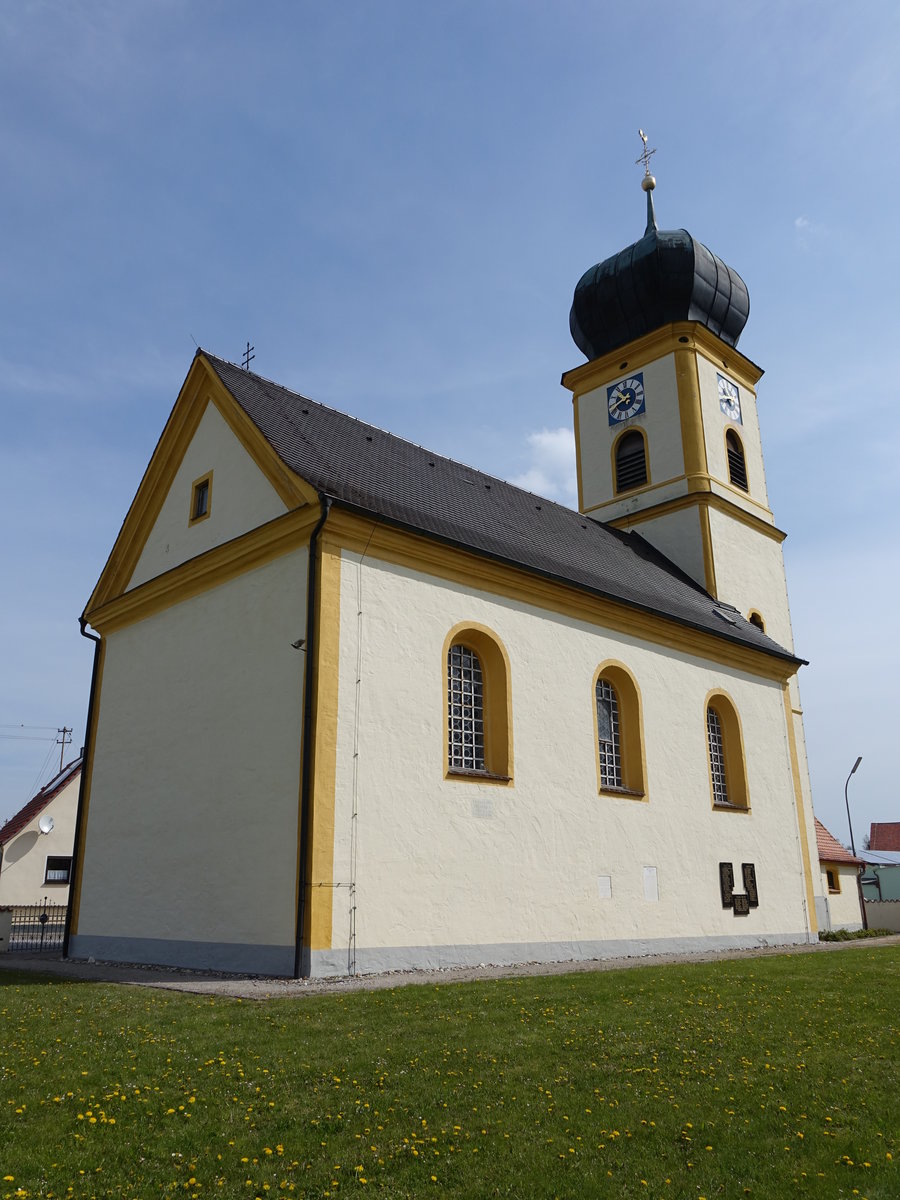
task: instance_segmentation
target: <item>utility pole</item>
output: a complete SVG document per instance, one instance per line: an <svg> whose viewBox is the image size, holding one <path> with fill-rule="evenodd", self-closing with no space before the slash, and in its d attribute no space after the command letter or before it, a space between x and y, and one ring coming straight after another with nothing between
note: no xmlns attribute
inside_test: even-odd
<svg viewBox="0 0 900 1200"><path fill-rule="evenodd" d="M63 768L63 763L65 747L71 744L72 739L71 737L73 729L64 726L62 729L57 729L57 733L62 736L57 738L57 744L61 746L60 755L60 760L59 771L61 772Z"/></svg>

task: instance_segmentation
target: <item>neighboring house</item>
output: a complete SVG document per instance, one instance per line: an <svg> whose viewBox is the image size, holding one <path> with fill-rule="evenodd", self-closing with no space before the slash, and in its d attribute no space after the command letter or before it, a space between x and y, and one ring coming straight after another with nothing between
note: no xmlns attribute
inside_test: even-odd
<svg viewBox="0 0 900 1200"><path fill-rule="evenodd" d="M863 861L844 848L817 818L815 824L824 900L825 919L819 922L826 929L860 929L864 926L861 894L858 880Z"/></svg>
<svg viewBox="0 0 900 1200"><path fill-rule="evenodd" d="M886 928L900 933L900 851L870 850L860 852L866 866L861 881L868 924L870 928Z"/></svg>
<svg viewBox="0 0 900 1200"><path fill-rule="evenodd" d="M361 971L767 945L815 940L820 883L781 543L768 502L755 390L762 371L735 348L750 308L743 280L684 230L658 231L648 191L648 229L635 245L588 271L576 287L570 328L589 361L562 377L574 400L579 507L575 512L333 410L203 351L198 351L82 620L98 633L69 954L278 974L336 975Z"/></svg>
<svg viewBox="0 0 900 1200"><path fill-rule="evenodd" d="M32 799L0 828L0 906L37 904L45 899L54 904L64 904L68 902L78 795L83 759L79 757L66 766Z"/></svg>
<svg viewBox="0 0 900 1200"><path fill-rule="evenodd" d="M900 852L900 822L874 822L870 824L869 850L876 852L885 851L890 852Z"/></svg>

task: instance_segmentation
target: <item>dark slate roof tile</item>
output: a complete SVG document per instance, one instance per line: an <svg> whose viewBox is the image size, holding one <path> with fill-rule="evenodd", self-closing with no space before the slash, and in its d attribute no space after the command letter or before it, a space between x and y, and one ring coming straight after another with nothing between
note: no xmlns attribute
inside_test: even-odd
<svg viewBox="0 0 900 1200"><path fill-rule="evenodd" d="M637 533L622 531L440 455L300 395L240 367L202 352L230 393L290 469L333 500L429 536L658 615L794 662L801 662L727 605L718 602Z"/></svg>

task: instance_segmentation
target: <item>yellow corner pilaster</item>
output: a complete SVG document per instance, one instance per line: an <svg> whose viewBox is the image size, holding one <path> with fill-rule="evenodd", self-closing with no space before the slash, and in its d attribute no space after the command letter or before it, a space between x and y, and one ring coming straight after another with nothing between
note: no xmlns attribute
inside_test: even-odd
<svg viewBox="0 0 900 1200"><path fill-rule="evenodd" d="M818 932L815 904L812 868L810 860L808 831L805 812L798 751L794 725L795 716L790 694L790 684L788 680L782 687L791 767L798 821L802 860L805 880L809 928L811 935Z"/></svg>
<svg viewBox="0 0 900 1200"><path fill-rule="evenodd" d="M340 549L323 537L319 544L315 663L307 666L315 671L312 749L312 793L310 799L309 893L306 908L308 916L308 944L311 950L331 949L333 933L335 798L338 724L338 691L340 636Z"/></svg>

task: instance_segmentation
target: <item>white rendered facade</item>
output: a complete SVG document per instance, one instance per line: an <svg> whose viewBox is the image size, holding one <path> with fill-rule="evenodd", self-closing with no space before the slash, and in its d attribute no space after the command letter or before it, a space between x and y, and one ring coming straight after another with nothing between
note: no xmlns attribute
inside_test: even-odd
<svg viewBox="0 0 900 1200"><path fill-rule="evenodd" d="M817 876L810 853L812 817L792 661L560 584L322 500L305 481L290 474L200 358L191 372L86 615L101 637L70 944L71 955L283 974L330 975L404 967L581 958L815 940ZM779 542L736 519L754 538L728 558L729 538L714 525L728 511L693 504L695 440L678 408L657 406L661 429L650 428L651 474L672 506L655 516L706 572L711 560L730 590L750 585L774 637L791 646ZM457 640L484 655L486 724L506 739L481 777L453 771L448 754L447 652ZM595 685L600 676L616 681L629 766L623 789L600 786ZM610 444L583 402L577 417L581 495L592 515L605 520L601 463L610 479ZM706 719L711 698L734 716L728 749L745 792L731 806L714 805ZM721 898L721 865L754 867L759 902L740 915ZM685 362L666 354L646 359L645 380L676 388ZM762 480L761 465L748 437L748 474ZM757 521L762 493L736 505ZM197 517L198 479L213 482ZM634 526L652 542L647 520Z"/></svg>

